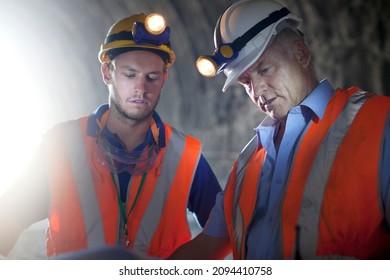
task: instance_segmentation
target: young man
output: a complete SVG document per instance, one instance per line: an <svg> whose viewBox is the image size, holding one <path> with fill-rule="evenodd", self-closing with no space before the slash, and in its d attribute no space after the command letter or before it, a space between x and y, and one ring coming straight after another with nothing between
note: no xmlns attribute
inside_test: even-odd
<svg viewBox="0 0 390 280"><path fill-rule="evenodd" d="M169 41L170 29L164 25L164 19L158 14L136 14L120 20L111 27L99 53L102 76L109 93L109 104L104 104L91 114L56 126L47 132L29 170L0 200L0 253L6 255L14 245L23 230L38 221L49 217L49 226L47 232L47 255L51 256L84 250L93 251L106 245L118 245L138 253L165 259L179 246L192 237L187 220L187 209L195 213L201 226L205 224L217 194L221 189L215 176L201 152L201 144L198 140L183 134L162 121L155 110L167 77L168 68L173 64L175 57Z"/></svg>
<svg viewBox="0 0 390 280"><path fill-rule="evenodd" d="M234 165L224 192L218 195L216 204L202 233L193 240L180 248L170 258L223 258L231 249L235 259L278 259L347 258L374 259L390 257L390 171L390 98L368 93L356 87L335 90L327 80L318 81L312 64L311 53L298 27L302 21L278 3L268 0L242 0L233 4L220 16L215 31L216 50L213 56L199 58L197 64L201 73L211 76L223 70L227 77L223 91L235 81L241 83L251 99L267 116L257 128L256 135L243 150Z"/></svg>

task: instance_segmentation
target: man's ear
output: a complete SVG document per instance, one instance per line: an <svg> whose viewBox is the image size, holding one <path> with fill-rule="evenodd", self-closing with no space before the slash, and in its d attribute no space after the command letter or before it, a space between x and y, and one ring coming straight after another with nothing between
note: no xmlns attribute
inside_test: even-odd
<svg viewBox="0 0 390 280"><path fill-rule="evenodd" d="M165 69L164 72L164 82L167 80L168 76L168 69Z"/></svg>
<svg viewBox="0 0 390 280"><path fill-rule="evenodd" d="M103 80L106 85L109 85L111 82L111 77L110 66L108 62L103 62L101 66L101 71Z"/></svg>
<svg viewBox="0 0 390 280"><path fill-rule="evenodd" d="M294 44L294 54L296 57L299 63L305 68L309 66L311 61L311 52L305 42L301 41L296 41Z"/></svg>
<svg viewBox="0 0 390 280"><path fill-rule="evenodd" d="M165 68L163 74L163 82L161 88L162 89L163 88L168 77L168 70L169 69Z"/></svg>

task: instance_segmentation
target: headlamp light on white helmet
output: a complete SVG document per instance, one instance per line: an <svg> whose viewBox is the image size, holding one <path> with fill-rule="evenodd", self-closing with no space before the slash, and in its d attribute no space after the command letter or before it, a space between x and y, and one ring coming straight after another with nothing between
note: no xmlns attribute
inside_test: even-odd
<svg viewBox="0 0 390 280"><path fill-rule="evenodd" d="M200 56L196 62L197 69L202 75L208 77L212 77L216 75L221 72L227 63L233 60L237 57L239 50L234 44L234 42L231 44L224 44L216 48L212 56L208 56L206 55Z"/></svg>
<svg viewBox="0 0 390 280"><path fill-rule="evenodd" d="M271 0L243 0L235 3L226 9L218 20L214 33L214 43L216 47L213 54L209 56L204 55L199 57L196 63L197 68L200 73L208 78L216 75L223 71L227 77L223 91L251 65L257 60L271 41L272 38L281 30L277 28L282 22L289 22L282 25L285 27L297 28L301 22L301 19L292 14L289 10L278 3Z"/></svg>

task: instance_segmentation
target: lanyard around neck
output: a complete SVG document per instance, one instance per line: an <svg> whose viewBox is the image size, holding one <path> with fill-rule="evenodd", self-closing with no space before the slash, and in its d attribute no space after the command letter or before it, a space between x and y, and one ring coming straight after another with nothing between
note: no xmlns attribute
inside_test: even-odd
<svg viewBox="0 0 390 280"><path fill-rule="evenodd" d="M118 206L119 206L121 216L122 216L124 223L124 227L125 233L124 231L126 242L126 244L127 248L129 244L128 233L128 219L134 208L141 192L142 188L143 188L147 173L143 173L140 184L137 191L136 195L128 213L126 214L126 203L123 203L120 196L120 191L119 182L117 185L118 177L112 172L110 172L112 180L115 186L115 188L117 195Z"/></svg>

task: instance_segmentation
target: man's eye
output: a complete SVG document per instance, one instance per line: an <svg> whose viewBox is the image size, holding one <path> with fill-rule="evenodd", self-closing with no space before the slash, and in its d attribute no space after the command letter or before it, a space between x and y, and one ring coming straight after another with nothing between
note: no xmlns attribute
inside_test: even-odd
<svg viewBox="0 0 390 280"><path fill-rule="evenodd" d="M267 76L272 75L273 71L274 71L274 67L272 66L266 66L268 67L263 67L259 68L258 72L260 75Z"/></svg>
<svg viewBox="0 0 390 280"><path fill-rule="evenodd" d="M263 74L261 75L266 74L269 72L269 68L267 67L265 68L261 68L260 70L260 74Z"/></svg>
<svg viewBox="0 0 390 280"><path fill-rule="evenodd" d="M153 81L158 80L159 76L157 75L148 75L147 77L149 81Z"/></svg>

